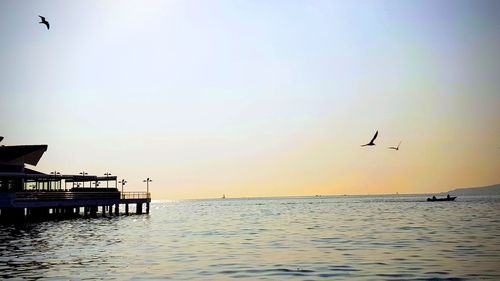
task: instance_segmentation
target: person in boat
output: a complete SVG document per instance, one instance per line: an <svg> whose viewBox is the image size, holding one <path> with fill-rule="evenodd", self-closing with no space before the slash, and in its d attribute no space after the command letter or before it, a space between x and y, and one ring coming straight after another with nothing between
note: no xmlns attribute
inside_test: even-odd
<svg viewBox="0 0 500 281"><path fill-rule="evenodd" d="M448 193L447 198L448 199L450 199L450 195Z"/></svg>
<svg viewBox="0 0 500 281"><path fill-rule="evenodd" d="M433 195L432 200L436 200L436 197L434 196Z"/></svg>

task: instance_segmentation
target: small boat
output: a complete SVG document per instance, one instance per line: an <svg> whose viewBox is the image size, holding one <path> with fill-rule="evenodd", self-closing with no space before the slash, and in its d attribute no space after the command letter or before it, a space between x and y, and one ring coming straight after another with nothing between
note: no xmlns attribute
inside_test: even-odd
<svg viewBox="0 0 500 281"><path fill-rule="evenodd" d="M443 198L435 198L437 197L427 198L428 203L429 202L440 201L453 201L458 197L454 196L456 197L448 197L450 196Z"/></svg>
<svg viewBox="0 0 500 281"><path fill-rule="evenodd" d="M221 198L221 199L225 199L226 198L224 193L222 197Z"/></svg>

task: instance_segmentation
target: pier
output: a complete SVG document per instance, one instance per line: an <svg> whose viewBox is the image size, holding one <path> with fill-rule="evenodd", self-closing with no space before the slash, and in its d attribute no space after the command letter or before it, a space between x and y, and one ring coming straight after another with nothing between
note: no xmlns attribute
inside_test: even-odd
<svg viewBox="0 0 500 281"><path fill-rule="evenodd" d="M117 216L122 214L129 215L133 208L137 214L149 214L151 198L150 192L127 192L119 191L117 187L117 177L108 173L104 176L89 175L83 171L78 175L64 175L55 171L48 174L33 170L24 166L27 164L35 166L47 149L47 145L24 145L20 146L0 146L0 222L14 223L28 221L34 221L65 218L109 216Z"/></svg>

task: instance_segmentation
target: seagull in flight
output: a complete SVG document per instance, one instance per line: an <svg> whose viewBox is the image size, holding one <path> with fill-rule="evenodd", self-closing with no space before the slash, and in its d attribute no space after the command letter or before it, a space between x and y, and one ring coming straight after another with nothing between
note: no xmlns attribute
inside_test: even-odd
<svg viewBox="0 0 500 281"><path fill-rule="evenodd" d="M401 143L401 140L397 147L388 147L388 149L393 149L397 151L397 149L398 151Z"/></svg>
<svg viewBox="0 0 500 281"><path fill-rule="evenodd" d="M48 30L50 29L50 25L48 21L46 21L45 17L41 16L39 16L41 20L42 21L38 23L43 24L45 24Z"/></svg>
<svg viewBox="0 0 500 281"><path fill-rule="evenodd" d="M361 147L368 146L374 146L375 144L374 142L378 135L378 129L375 134L369 143L362 145L361 146Z"/></svg>

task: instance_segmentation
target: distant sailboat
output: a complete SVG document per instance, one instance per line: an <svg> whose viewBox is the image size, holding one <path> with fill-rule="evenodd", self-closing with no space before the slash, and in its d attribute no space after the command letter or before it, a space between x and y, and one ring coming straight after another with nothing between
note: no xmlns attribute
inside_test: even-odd
<svg viewBox="0 0 500 281"><path fill-rule="evenodd" d="M224 199L226 198L224 193L221 198Z"/></svg>

